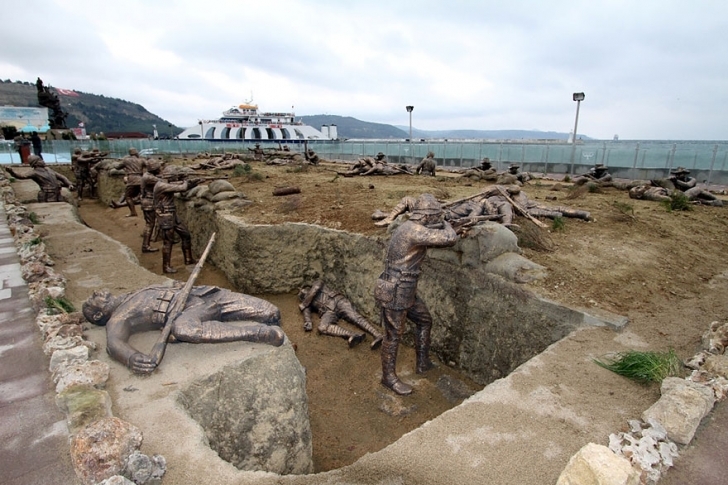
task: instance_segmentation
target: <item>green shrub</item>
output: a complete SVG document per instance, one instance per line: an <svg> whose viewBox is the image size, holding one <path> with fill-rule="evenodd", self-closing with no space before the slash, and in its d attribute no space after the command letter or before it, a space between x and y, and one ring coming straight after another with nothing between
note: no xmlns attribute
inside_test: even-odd
<svg viewBox="0 0 728 485"><path fill-rule="evenodd" d="M28 216L28 219L34 224L40 224L40 220L38 216L35 212L30 212Z"/></svg>
<svg viewBox="0 0 728 485"><path fill-rule="evenodd" d="M660 382L667 377L673 376L678 377L682 374L683 363L674 351L671 349L666 352L646 352L630 351L618 353L608 361L594 360L597 365L623 376L637 381L643 383L656 382Z"/></svg>
<svg viewBox="0 0 728 485"><path fill-rule="evenodd" d="M555 232L559 231L563 231L565 228L565 222L563 217L559 216L555 217L552 221L551 230Z"/></svg>
<svg viewBox="0 0 728 485"><path fill-rule="evenodd" d="M252 171L252 167L247 163L243 164L240 164L236 165L233 171L233 177L241 177L250 174Z"/></svg>
<svg viewBox="0 0 728 485"><path fill-rule="evenodd" d="M660 201L664 208L665 207L668 212L680 210L681 211L686 211L694 209L687 196L683 193L675 189L670 195L670 200Z"/></svg>

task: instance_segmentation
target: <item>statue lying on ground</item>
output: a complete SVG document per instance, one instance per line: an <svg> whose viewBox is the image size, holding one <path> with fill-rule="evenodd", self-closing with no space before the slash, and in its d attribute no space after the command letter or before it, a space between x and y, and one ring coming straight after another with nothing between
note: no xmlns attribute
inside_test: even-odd
<svg viewBox="0 0 728 485"><path fill-rule="evenodd" d="M312 331L311 310L316 311L321 318L317 329L320 334L342 337L347 339L350 348L365 340L365 334L360 332L353 332L336 324L340 318L359 327L372 335L374 339L371 345L371 349L377 349L381 344L383 337L382 333L355 310L350 301L342 294L330 288L321 280L317 280L310 287L305 286L300 289L299 296L301 303L299 307L304 317L304 331Z"/></svg>
<svg viewBox="0 0 728 485"><path fill-rule="evenodd" d="M284 342L285 335L280 326L280 312L278 308L265 300L212 286L197 286L192 288L183 310L171 323L170 342L207 343L242 341L256 342L279 346ZM143 353L131 346L129 342L131 336L137 333L163 329L169 317L169 311L178 297L184 297L182 288L173 287L151 286L115 297L107 290L95 291L82 306L83 314L90 323L106 327L107 337L107 351L112 358L123 364L136 373L149 374L155 370L161 359L155 359L153 355Z"/></svg>
<svg viewBox="0 0 728 485"><path fill-rule="evenodd" d="M557 217L570 217L591 221L590 212L577 210L562 206L554 207L547 206L530 199L517 185L504 186L500 185L494 185L473 196L468 197L443 205L444 217L456 228L472 226L477 223L492 220L496 220L508 227L516 227L513 223L514 212L523 214L532 217L541 217L553 219ZM403 197L386 218L374 223L381 227L391 224L400 214L412 212L416 199L409 197Z"/></svg>

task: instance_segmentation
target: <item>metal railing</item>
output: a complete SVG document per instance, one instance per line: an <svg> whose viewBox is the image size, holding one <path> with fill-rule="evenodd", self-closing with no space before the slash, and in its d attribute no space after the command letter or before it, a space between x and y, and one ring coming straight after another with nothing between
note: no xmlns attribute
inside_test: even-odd
<svg viewBox="0 0 728 485"><path fill-rule="evenodd" d="M460 140L454 141L432 140L414 141L392 140L347 140L343 141L312 141L307 144L323 158L349 161L383 152L391 163L416 164L432 150L439 166L448 169L465 168L477 165L486 156L498 170L505 170L512 163L521 165L521 170L545 174L566 174L572 172L571 161L572 144L564 142L538 141L478 141ZM574 173L584 173L596 163L605 164L614 177L630 179L646 179L664 177L670 170L679 166L687 168L702 183L728 185L728 141L578 141L575 147ZM265 149L279 148L281 143L263 140L245 141L169 140L134 139L135 140L74 141L60 140L43 142L43 158L50 163L69 163L72 150L77 147L87 150L94 148L109 152L111 157L123 157L132 146L145 154L194 155L203 151L212 155L228 153L249 153L255 142ZM0 163L20 163L20 158L12 142L0 143ZM302 151L305 146L300 143L290 143L291 150Z"/></svg>

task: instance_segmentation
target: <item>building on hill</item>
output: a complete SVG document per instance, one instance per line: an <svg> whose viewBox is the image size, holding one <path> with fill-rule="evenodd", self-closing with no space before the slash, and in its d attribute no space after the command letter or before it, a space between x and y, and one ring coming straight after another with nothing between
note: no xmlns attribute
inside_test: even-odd
<svg viewBox="0 0 728 485"><path fill-rule="evenodd" d="M34 131L40 133L46 133L50 128L48 116L48 108L42 107L28 107L0 106L0 126L14 126L20 132L30 133Z"/></svg>

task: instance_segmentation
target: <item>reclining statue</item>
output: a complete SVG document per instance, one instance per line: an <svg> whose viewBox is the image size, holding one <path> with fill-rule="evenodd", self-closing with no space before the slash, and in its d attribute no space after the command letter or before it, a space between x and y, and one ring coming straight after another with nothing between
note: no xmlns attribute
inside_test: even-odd
<svg viewBox="0 0 728 485"><path fill-rule="evenodd" d="M279 346L284 342L285 335L280 326L280 311L276 306L262 299L212 286L194 286L191 290L183 310L172 322L169 342L208 343L243 341L256 342ZM163 329L168 320L170 309L184 289L177 287L150 286L116 297L106 290L98 290L82 305L82 311L87 320L95 325L106 326L107 338L107 351L113 359L125 365L135 373L148 374L155 370L160 362L152 355L143 353L131 346L129 342L132 335L137 333Z"/></svg>

